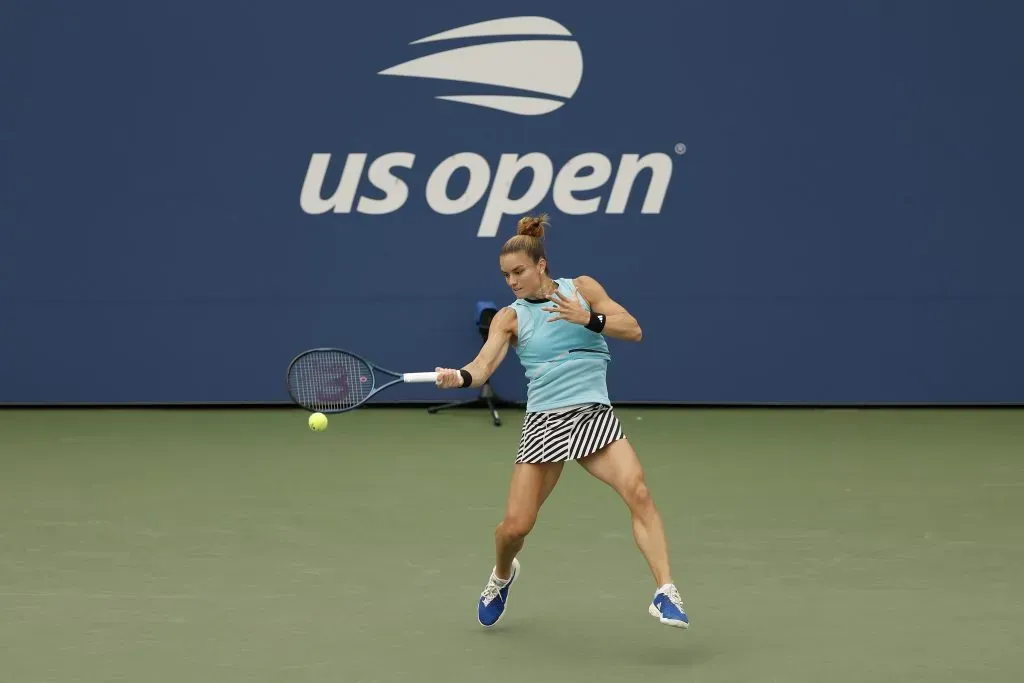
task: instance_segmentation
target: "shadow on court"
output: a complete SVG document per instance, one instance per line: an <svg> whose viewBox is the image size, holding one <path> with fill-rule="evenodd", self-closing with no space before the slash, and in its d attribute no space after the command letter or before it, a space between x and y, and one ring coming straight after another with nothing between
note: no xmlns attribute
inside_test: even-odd
<svg viewBox="0 0 1024 683"><path fill-rule="evenodd" d="M493 654L498 657L506 649L512 650L516 655L556 662L568 667L576 666L581 658L587 662L587 666L638 667L689 667L709 663L717 654L706 643L694 642L693 633L681 632L658 633L656 629L669 630L651 619L650 632L642 635L629 628L627 638L620 624L604 623L597 627L581 609L579 618L549 616L518 623L500 624L500 629L489 630L477 629L473 640L481 640L494 650ZM589 621L589 627L580 624Z"/></svg>

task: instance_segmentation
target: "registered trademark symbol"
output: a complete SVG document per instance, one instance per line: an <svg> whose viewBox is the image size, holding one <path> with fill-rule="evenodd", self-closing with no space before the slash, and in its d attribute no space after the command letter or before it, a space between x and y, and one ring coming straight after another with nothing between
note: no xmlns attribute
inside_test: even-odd
<svg viewBox="0 0 1024 683"><path fill-rule="evenodd" d="M674 146L675 153L678 155L682 155L686 153L686 145L680 142Z"/></svg>

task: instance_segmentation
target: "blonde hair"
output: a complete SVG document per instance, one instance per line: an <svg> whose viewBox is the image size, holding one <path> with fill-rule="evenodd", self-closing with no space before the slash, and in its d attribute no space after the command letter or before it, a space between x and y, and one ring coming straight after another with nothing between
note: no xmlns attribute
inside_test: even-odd
<svg viewBox="0 0 1024 683"><path fill-rule="evenodd" d="M506 241L501 251L501 255L522 252L526 253L535 264L542 258L547 259L544 247L543 240L546 228L550 226L548 214L541 214L537 216L528 215L521 217L517 224L517 234ZM546 265L545 274L550 275Z"/></svg>

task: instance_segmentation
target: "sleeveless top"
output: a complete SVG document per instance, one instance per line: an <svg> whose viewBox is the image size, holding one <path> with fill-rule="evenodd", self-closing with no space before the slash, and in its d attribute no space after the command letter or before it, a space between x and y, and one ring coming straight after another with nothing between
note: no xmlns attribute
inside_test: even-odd
<svg viewBox="0 0 1024 683"><path fill-rule="evenodd" d="M564 320L547 322L556 313L540 310L551 304L549 300L518 299L510 305L517 313L518 326L516 351L528 382L526 411L534 412L551 410L579 404L596 403L610 405L606 377L610 354L605 338L581 325ZM571 278L560 278L554 280L563 296L577 296L576 288ZM586 310L591 310L580 295L578 299Z"/></svg>

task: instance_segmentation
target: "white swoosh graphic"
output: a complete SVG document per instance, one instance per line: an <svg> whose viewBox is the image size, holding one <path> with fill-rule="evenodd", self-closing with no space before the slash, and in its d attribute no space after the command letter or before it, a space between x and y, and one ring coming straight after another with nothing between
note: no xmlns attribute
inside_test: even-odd
<svg viewBox="0 0 1024 683"><path fill-rule="evenodd" d="M461 38L506 35L554 35L569 36L573 35L563 26L549 18L533 16L523 16L498 19L471 24L428 36L410 43L415 44Z"/></svg>
<svg viewBox="0 0 1024 683"><path fill-rule="evenodd" d="M582 78L583 61L579 45L573 41L553 40L528 40L524 41L509 41L457 48L411 60L379 72L380 75L421 77L508 87L569 98L574 94Z"/></svg>
<svg viewBox="0 0 1024 683"><path fill-rule="evenodd" d="M540 115L549 113L564 105L563 101L541 98L518 96L470 95L464 96L437 96L438 99L470 104L522 115Z"/></svg>

